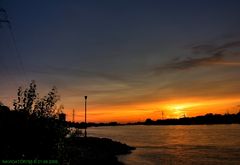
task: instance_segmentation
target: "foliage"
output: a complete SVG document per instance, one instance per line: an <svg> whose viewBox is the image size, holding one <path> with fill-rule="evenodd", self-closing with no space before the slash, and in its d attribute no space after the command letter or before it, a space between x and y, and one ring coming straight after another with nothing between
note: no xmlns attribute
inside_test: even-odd
<svg viewBox="0 0 240 165"><path fill-rule="evenodd" d="M19 111L24 110L29 113L32 113L32 109L34 102L36 99L37 98L36 87L35 81L32 81L29 86L29 88L27 88L23 91L22 87L19 87L18 90L17 96L18 94L17 102L15 99L13 106L14 104L14 109Z"/></svg>
<svg viewBox="0 0 240 165"><path fill-rule="evenodd" d="M55 117L56 111L56 107L55 105L58 100L59 100L59 96L57 95L57 91L56 87L53 87L49 93L48 92L47 96L45 96L42 98L37 100L35 104L33 114L37 116L38 117Z"/></svg>
<svg viewBox="0 0 240 165"><path fill-rule="evenodd" d="M43 98L39 98L39 94L37 92L37 87L35 81L32 81L29 86L30 87L23 90L22 87L20 87L18 89L17 96L17 100L14 100L13 107L14 105L14 110L18 111L22 111L31 115L38 118L41 117L56 117L56 106L55 106L60 97L59 96L57 93L57 88L55 87L53 87L49 93L45 96Z"/></svg>
<svg viewBox="0 0 240 165"><path fill-rule="evenodd" d="M60 161L64 159L65 152L64 147L64 141L67 134L68 130L66 126L65 121L58 120L58 116L57 111L56 104L59 98L56 87L54 87L50 90L46 96L39 98L39 94L37 92L37 86L33 80L28 87L24 90L19 86L17 93L17 98L14 102L14 111L7 110L2 109L6 106L0 106L0 132L4 132L1 134L0 149L0 158L9 159L56 159ZM63 106L60 106L59 110L63 109Z"/></svg>

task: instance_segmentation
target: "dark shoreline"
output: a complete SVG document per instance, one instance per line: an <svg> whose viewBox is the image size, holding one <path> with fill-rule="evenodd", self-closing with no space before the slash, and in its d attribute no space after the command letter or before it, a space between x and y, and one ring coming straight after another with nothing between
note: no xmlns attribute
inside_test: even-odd
<svg viewBox="0 0 240 165"><path fill-rule="evenodd" d="M130 154L135 148L122 143L107 138L89 137L71 137L64 140L64 147L63 156L61 160L56 159L49 155L49 156L43 158L30 157L22 158L14 156L13 157L9 156L8 158L2 158L0 154L0 164L44 164L67 165L125 165L118 160L117 156L120 155Z"/></svg>
<svg viewBox="0 0 240 165"><path fill-rule="evenodd" d="M82 164L85 165L123 165L123 163L118 161L117 156L118 155L122 155L132 153L130 152L136 148L132 147L131 147L125 144L120 143L107 138L87 137L73 137L71 138L67 138L65 142L66 152L67 156L67 160L66 161L72 165Z"/></svg>
<svg viewBox="0 0 240 165"><path fill-rule="evenodd" d="M117 155L129 154L135 148L106 138L90 137L82 137L76 132L72 134L68 138L69 132L70 134L69 128L64 120L57 119L53 117L37 117L23 111L11 111L8 107L0 106L0 130L1 134L0 147L0 164L45 164L68 165L95 165L99 164L104 165L121 165L124 163L118 162Z"/></svg>

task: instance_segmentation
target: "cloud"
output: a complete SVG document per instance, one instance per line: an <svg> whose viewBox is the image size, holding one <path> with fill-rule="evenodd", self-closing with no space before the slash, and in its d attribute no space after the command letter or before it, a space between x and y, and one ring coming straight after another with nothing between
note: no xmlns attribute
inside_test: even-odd
<svg viewBox="0 0 240 165"><path fill-rule="evenodd" d="M126 80L123 76L115 74L109 73L100 72L94 71L90 71L82 69L79 67L68 67L50 66L46 66L44 67L40 66L38 67L36 66L30 70L30 72L35 73L52 76L59 77L63 76L64 78L68 77L83 78L93 78L102 79L110 81L123 82L127 81Z"/></svg>
<svg viewBox="0 0 240 165"><path fill-rule="evenodd" d="M211 53L215 51L216 49L217 48L212 45L205 44L201 44L199 45L195 45L191 47L192 52L195 54L207 53Z"/></svg>
<svg viewBox="0 0 240 165"><path fill-rule="evenodd" d="M237 47L240 47L240 41L235 41L227 43L226 43L218 47L218 49L225 49Z"/></svg>
<svg viewBox="0 0 240 165"><path fill-rule="evenodd" d="M215 64L222 64L220 63L224 62L223 56L224 56L222 52L219 52L209 57L197 58L190 58L190 57L185 60L174 60L169 63L162 66L155 68L158 70L164 70L173 69L184 70L192 68L199 66L204 66Z"/></svg>
<svg viewBox="0 0 240 165"><path fill-rule="evenodd" d="M190 49L190 50L194 56L198 55L198 57L192 58L193 57L188 57L184 59L182 59L178 57L172 60L166 64L155 67L154 70L155 72L159 73L163 71L176 70L184 70L205 66L223 65L234 66L240 66L240 62L238 62L231 60L226 60L226 58L228 58L232 56L239 56L240 54L239 50L233 52L232 50L237 48L238 49L240 48L240 41L232 41L234 42L229 42L219 45L203 44L193 45Z"/></svg>
<svg viewBox="0 0 240 165"><path fill-rule="evenodd" d="M228 51L230 49L235 48L239 48L240 46L240 41L231 41L233 42L229 42L219 45L220 46L208 44L200 44L192 46L191 49L194 54L208 54L215 53L221 51Z"/></svg>

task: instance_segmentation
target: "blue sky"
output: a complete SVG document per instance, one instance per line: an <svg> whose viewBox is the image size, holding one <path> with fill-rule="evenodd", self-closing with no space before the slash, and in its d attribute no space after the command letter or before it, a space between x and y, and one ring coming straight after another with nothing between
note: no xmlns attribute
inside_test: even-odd
<svg viewBox="0 0 240 165"><path fill-rule="evenodd" d="M158 102L180 98L224 98L238 95L240 81L239 76L240 20L240 2L236 0L198 0L142 1L136 0L126 1L122 0L110 1L96 1L38 0L34 1L26 0L19 1L15 0L1 0L0 7L5 9L8 13L16 41L19 54L15 50L13 41L7 25L1 23L0 34L0 63L2 67L0 72L1 78L0 87L1 93L0 100L10 106L12 99L16 97L16 90L18 86L27 84L34 79L38 84L39 92L45 94L53 85L57 86L62 97L62 102L65 106L66 111L73 108L82 109L82 96L89 95L92 100L92 108L99 109L98 107L127 105L142 102Z"/></svg>

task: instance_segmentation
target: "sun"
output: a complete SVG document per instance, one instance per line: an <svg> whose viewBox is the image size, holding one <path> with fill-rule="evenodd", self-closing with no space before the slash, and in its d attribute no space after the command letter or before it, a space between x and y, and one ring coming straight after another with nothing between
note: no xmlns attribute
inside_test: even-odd
<svg viewBox="0 0 240 165"><path fill-rule="evenodd" d="M173 103L166 106L166 107L170 113L172 115L169 115L175 118L180 118L187 115L187 111L192 108L200 105L198 104L200 103Z"/></svg>
<svg viewBox="0 0 240 165"><path fill-rule="evenodd" d="M169 105L168 108L170 110L176 111L177 112L182 111L192 106L185 104L172 104L174 105Z"/></svg>
<svg viewBox="0 0 240 165"><path fill-rule="evenodd" d="M176 105L172 107L174 108L173 109L178 111L183 110L188 107L184 105Z"/></svg>
<svg viewBox="0 0 240 165"><path fill-rule="evenodd" d="M185 116L186 112L184 110L189 106L181 105L175 105L171 108L173 109L173 114L178 118L183 117L181 116Z"/></svg>

